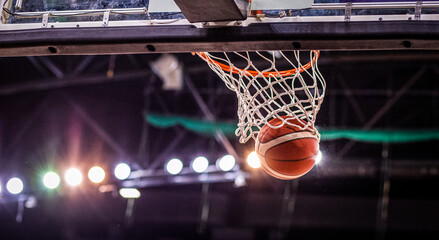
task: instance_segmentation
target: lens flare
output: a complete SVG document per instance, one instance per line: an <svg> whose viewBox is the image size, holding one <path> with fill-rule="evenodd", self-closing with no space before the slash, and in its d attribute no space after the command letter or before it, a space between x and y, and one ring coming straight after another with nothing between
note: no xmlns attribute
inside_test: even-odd
<svg viewBox="0 0 439 240"><path fill-rule="evenodd" d="M175 158L170 160L169 160L166 165L166 170L168 173L172 175L176 175L180 173L183 168L183 164L181 160Z"/></svg>
<svg viewBox="0 0 439 240"><path fill-rule="evenodd" d="M129 165L125 163L119 163L115 168L114 173L115 177L120 180L124 180L128 178L131 173L131 169Z"/></svg>
<svg viewBox="0 0 439 240"><path fill-rule="evenodd" d="M223 171L229 171L233 169L236 163L236 162L235 158L231 155L225 155L217 161L217 167Z"/></svg>
<svg viewBox="0 0 439 240"><path fill-rule="evenodd" d="M255 168L256 169L261 167L261 164L256 152L254 152L254 151L250 153L247 158L247 163L251 168Z"/></svg>
<svg viewBox="0 0 439 240"><path fill-rule="evenodd" d="M119 190L119 194L124 198L139 198L141 194L137 189L133 188L122 188Z"/></svg>
<svg viewBox="0 0 439 240"><path fill-rule="evenodd" d="M82 181L82 174L78 169L74 168L70 168L70 169L66 171L65 176L65 181L71 186L78 186Z"/></svg>
<svg viewBox="0 0 439 240"><path fill-rule="evenodd" d="M54 189L58 187L60 183L60 179L59 175L54 172L49 172L45 174L43 178L43 182L44 186L50 189Z"/></svg>
<svg viewBox="0 0 439 240"><path fill-rule="evenodd" d="M195 158L192 163L191 166L194 171L198 173L202 173L202 172L206 171L209 165L209 163L208 159L202 156Z"/></svg>
<svg viewBox="0 0 439 240"><path fill-rule="evenodd" d="M14 177L16 178L12 178L7 182L6 187L6 189L12 194L17 194L21 193L24 187L24 185L21 179Z"/></svg>
<svg viewBox="0 0 439 240"><path fill-rule="evenodd" d="M323 157L322 152L319 150L315 160L315 163L316 165L320 163Z"/></svg>
<svg viewBox="0 0 439 240"><path fill-rule="evenodd" d="M105 178L105 170L98 166L91 167L88 173L88 178L89 178L91 182L95 183L99 183L103 181Z"/></svg>

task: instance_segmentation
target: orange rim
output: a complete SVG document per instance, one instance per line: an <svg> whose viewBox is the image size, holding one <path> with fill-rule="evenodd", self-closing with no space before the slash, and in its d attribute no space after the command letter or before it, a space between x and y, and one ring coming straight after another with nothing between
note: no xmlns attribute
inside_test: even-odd
<svg viewBox="0 0 439 240"><path fill-rule="evenodd" d="M287 70L279 71L272 71L262 72L262 74L265 77L279 77L279 76L283 77L293 75L297 73L298 72L302 72L309 69L313 64L315 64L319 57L320 53L318 50L313 50L311 51L315 53L315 55L311 61L304 65L303 65L299 68L295 68ZM261 73L261 72L252 70L244 70L236 67L232 67L223 63L217 61L213 59L208 57L205 52L196 52L196 54L200 56L203 60L209 63L217 65L223 70L227 72L231 72L235 74L238 74L245 71L245 75L250 76L256 77L260 75Z"/></svg>

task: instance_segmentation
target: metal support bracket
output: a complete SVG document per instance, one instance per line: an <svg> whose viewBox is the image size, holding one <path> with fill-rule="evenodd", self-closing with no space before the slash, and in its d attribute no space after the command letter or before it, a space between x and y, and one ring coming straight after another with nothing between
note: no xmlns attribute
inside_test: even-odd
<svg viewBox="0 0 439 240"><path fill-rule="evenodd" d="M47 28L48 25L48 21L49 15L50 14L46 13L44 15L43 13L42 22L42 28Z"/></svg>
<svg viewBox="0 0 439 240"><path fill-rule="evenodd" d="M203 22L201 23L201 27L206 28L211 27L209 28L224 27L242 26L243 26L243 21L222 21L220 22Z"/></svg>
<svg viewBox="0 0 439 240"><path fill-rule="evenodd" d="M347 4L346 2L345 11L345 15L344 19L345 21L349 21L351 20L352 10L352 2L348 2Z"/></svg>
<svg viewBox="0 0 439 240"><path fill-rule="evenodd" d="M422 3L422 2L423 1L417 1L415 7L415 13L414 20L421 20Z"/></svg>
<svg viewBox="0 0 439 240"><path fill-rule="evenodd" d="M105 11L107 12L104 12L103 18L103 22L102 26L105 27L107 27L109 23L109 21L110 11Z"/></svg>

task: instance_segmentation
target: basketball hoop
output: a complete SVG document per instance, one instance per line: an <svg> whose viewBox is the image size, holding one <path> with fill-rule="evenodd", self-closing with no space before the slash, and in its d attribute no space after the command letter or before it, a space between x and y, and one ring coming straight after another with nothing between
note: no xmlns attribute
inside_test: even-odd
<svg viewBox="0 0 439 240"><path fill-rule="evenodd" d="M301 64L300 51L284 52L280 51L272 52L238 52L217 54L213 55L207 52L197 52L196 54L207 63L212 70L223 80L228 88L235 92L238 98L238 114L239 122L235 134L240 137L240 142L245 143L251 138L255 139L261 128L266 124L273 128L282 128L285 124L300 128L301 130L310 129L319 137L315 124L316 117L324 98L326 83L318 68L317 64L320 52L313 49L309 54L309 58L306 64ZM274 126L267 122L276 117L283 122ZM244 59L243 68L233 65L233 60L238 66ZM276 68L286 66L290 69L284 70L279 70ZM298 118L302 121L291 121ZM297 126L298 122L303 124Z"/></svg>

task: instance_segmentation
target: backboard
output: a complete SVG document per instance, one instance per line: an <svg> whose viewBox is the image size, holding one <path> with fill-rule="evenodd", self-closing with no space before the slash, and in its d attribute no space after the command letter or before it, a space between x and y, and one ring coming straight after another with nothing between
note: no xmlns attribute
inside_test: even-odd
<svg viewBox="0 0 439 240"><path fill-rule="evenodd" d="M0 27L0 56L46 55L61 54L122 54L126 53L220 51L269 50L305 50L318 49L323 50L438 49L439 17L437 13L439 1L388 1L384 2L368 1L335 1L311 0L294 1L278 0L274 1L254 0L250 3L247 19L238 21L204 22L190 23L173 0L117 1L98 0L90 1L71 1L67 0L49 1L25 0L2 0L3 9Z"/></svg>

